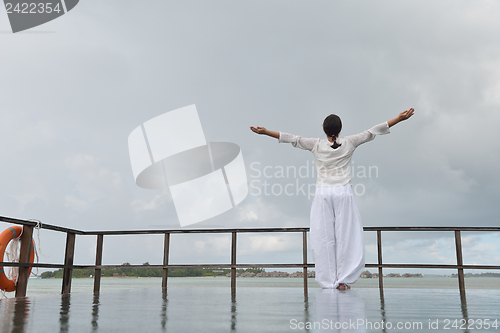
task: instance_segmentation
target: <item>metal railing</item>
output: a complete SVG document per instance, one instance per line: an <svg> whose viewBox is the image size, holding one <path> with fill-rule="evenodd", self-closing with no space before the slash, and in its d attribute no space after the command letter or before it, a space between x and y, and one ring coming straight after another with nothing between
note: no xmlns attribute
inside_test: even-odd
<svg viewBox="0 0 500 333"><path fill-rule="evenodd" d="M123 268L123 265L102 265L103 236L116 235L131 235L164 234L164 242L163 265L148 265L147 268L159 268L163 269L162 280L162 288L165 292L167 287L168 273L168 268L231 268L231 289L236 290L236 268L291 268L295 267L303 269L304 292L306 295L308 290L307 269L316 266L307 262L307 233L310 228L251 228L229 229L191 229L169 230L134 230L112 231L84 231L56 226L44 223L39 228L67 233L64 264L29 263L29 253L33 228L37 226L36 222L5 217L0 216L0 222L16 224L25 226L21 238L20 263L0 262L0 266L15 266L20 267L16 293L16 297L22 297L26 296L28 277L30 267L50 268L63 268L62 294L69 294L71 290L72 269L94 269L94 295L98 295L100 291L101 269ZM457 269L459 286L461 292L465 290L464 269L500 269L500 265L464 265L462 257L461 231L500 231L500 227L364 227L364 231L377 233L378 263L374 264L368 264L364 266L378 268L379 287L381 292L383 291L383 268L418 268ZM455 238L457 265L430 264L382 264L382 240L381 235L382 231L454 231ZM301 232L303 241L302 250L303 254L302 263L290 264L237 264L236 249L238 233L267 233L270 232ZM185 234L187 233L231 233L231 264L189 264L185 265L169 264L170 234ZM96 257L95 265L74 265L73 261L76 235L97 235ZM127 265L126 268L145 268L145 265Z"/></svg>

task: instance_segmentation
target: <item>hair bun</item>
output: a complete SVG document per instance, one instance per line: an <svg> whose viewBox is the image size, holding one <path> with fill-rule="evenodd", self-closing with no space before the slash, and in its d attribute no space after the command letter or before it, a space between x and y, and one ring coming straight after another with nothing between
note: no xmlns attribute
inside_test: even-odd
<svg viewBox="0 0 500 333"><path fill-rule="evenodd" d="M333 146L332 144L331 148L336 149L342 145L338 143L337 142L337 137L333 136L332 135L333 142Z"/></svg>

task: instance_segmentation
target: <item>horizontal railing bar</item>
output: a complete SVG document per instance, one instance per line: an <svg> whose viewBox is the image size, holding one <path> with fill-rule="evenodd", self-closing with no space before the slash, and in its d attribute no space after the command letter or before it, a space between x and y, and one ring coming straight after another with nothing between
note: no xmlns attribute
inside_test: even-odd
<svg viewBox="0 0 500 333"><path fill-rule="evenodd" d="M68 233L72 233L82 235L85 233L84 231L73 229L61 227L43 223L39 226L43 229L45 229L62 232ZM37 226L37 222L6 217L0 216L0 221L3 222L21 225L23 225L35 227Z"/></svg>
<svg viewBox="0 0 500 333"><path fill-rule="evenodd" d="M234 265L228 264L175 264L164 265L152 265L146 266L140 265L122 266L108 265L97 267L102 269L117 268L143 268L147 267L152 268L234 268L282 268L291 267L289 268L298 267L315 267L314 264L266 264L238 264Z"/></svg>
<svg viewBox="0 0 500 333"><path fill-rule="evenodd" d="M93 268L100 269L109 269L120 268L124 269L147 268L234 268L263 267L277 267L275 268L284 267L303 267L305 266L302 264L242 264L230 265L232 264L181 264L177 265L165 265L167 266L159 265L150 265L146 266L140 265L131 265L127 266L117 265L111 265L93 266ZM314 267L314 264L307 264L306 267Z"/></svg>
<svg viewBox="0 0 500 333"><path fill-rule="evenodd" d="M382 265L376 264L365 264L365 267L371 267L394 268L429 268L452 269L456 269L460 268L465 269L500 269L500 266L490 265L451 265L429 264L380 264Z"/></svg>
<svg viewBox="0 0 500 333"><path fill-rule="evenodd" d="M226 233L239 232L237 233L253 232L257 233L262 232L296 232L309 231L310 227L295 227L291 228L251 228L229 229L189 229L143 230L104 231L85 231L84 235L120 235L143 234L185 233ZM457 230L466 231L500 231L500 227L364 227L363 231L375 231L379 230L384 231L453 231Z"/></svg>
<svg viewBox="0 0 500 333"><path fill-rule="evenodd" d="M146 234L183 233L229 233L236 232L240 233L251 232L296 232L309 231L309 228L302 227L300 228L264 228L222 229L194 229L160 230L134 230L112 231L85 231L84 234L87 235L121 235L142 234Z"/></svg>
<svg viewBox="0 0 500 333"><path fill-rule="evenodd" d="M56 226L44 223L42 223L41 228L55 231L78 234L81 235L121 235L144 234L184 233L228 233L237 232L241 233L250 232L296 232L309 231L309 227L272 228L248 228L226 229L172 229L150 230L130 230L108 231L85 231ZM444 231L454 231L458 230L463 231L500 231L500 227L445 227L424 226L420 227L363 227L364 231ZM36 222L0 216L0 222L12 223L21 225L36 226Z"/></svg>
<svg viewBox="0 0 500 333"><path fill-rule="evenodd" d="M234 265L228 264L190 264L156 265L102 265L98 266L94 265L74 265L52 264L18 263L0 262L0 266L13 267L30 267L53 268L61 268L84 269L109 269L120 268L124 269L147 268L230 268L234 267L237 268L260 267L277 267L275 268L284 267L314 267L314 264L265 264L238 264Z"/></svg>
<svg viewBox="0 0 500 333"><path fill-rule="evenodd" d="M457 231L455 230L464 231L500 231L500 227L427 227L421 226L423 227L363 227L363 231L378 231L376 230L385 231Z"/></svg>
<svg viewBox="0 0 500 333"><path fill-rule="evenodd" d="M90 268L93 266L73 265L56 264L36 263L29 263L7 262L0 262L0 267L4 266L9 267L28 267L49 268L75 268L79 269L86 268Z"/></svg>
<svg viewBox="0 0 500 333"><path fill-rule="evenodd" d="M106 269L123 268L127 269L142 268L233 268L253 268L282 268L305 267L314 268L315 264L311 263L305 264L240 264L233 265L229 264L181 264L159 265L102 265L98 266L94 265L66 265L62 264L28 263L22 263L0 262L0 266L13 267L28 267L51 268L91 269ZM386 268L428 268L451 269L457 269L459 268L472 270L473 269L500 269L500 266L492 265L452 265L430 264L365 264L365 267L370 268L375 268L379 267Z"/></svg>

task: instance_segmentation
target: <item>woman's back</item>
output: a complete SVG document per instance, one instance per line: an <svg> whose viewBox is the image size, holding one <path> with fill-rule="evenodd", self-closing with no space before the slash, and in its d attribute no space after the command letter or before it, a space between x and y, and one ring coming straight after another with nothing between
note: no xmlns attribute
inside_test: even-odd
<svg viewBox="0 0 500 333"><path fill-rule="evenodd" d="M351 162L352 154L359 145L374 139L376 135L389 134L389 126L387 121L358 134L336 139L336 142L340 145L336 149L332 148L333 143L326 139L310 138L304 138L295 135L279 132L279 142L290 143L295 147L311 151L316 159L317 181L316 186L343 186L347 184L351 181Z"/></svg>

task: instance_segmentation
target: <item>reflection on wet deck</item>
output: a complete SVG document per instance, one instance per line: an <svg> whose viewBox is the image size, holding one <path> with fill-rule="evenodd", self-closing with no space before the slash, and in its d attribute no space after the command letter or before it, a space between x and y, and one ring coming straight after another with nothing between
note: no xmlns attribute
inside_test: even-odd
<svg viewBox="0 0 500 333"><path fill-rule="evenodd" d="M156 289L138 289L104 292L99 297L85 294L35 296L27 298L0 299L0 332L111 332L115 331L126 332L270 332L304 331L361 332L418 331L426 332L453 331L473 332L485 327L485 318L492 325L500 320L500 290L469 290L465 296L453 289L386 289L382 295L378 289L354 289L344 292L336 290L311 289L306 297L300 288L239 288L236 295L226 288L176 287L163 294ZM456 319L459 325L468 321L469 329L457 329L451 326ZM498 331L493 326L489 331Z"/></svg>

